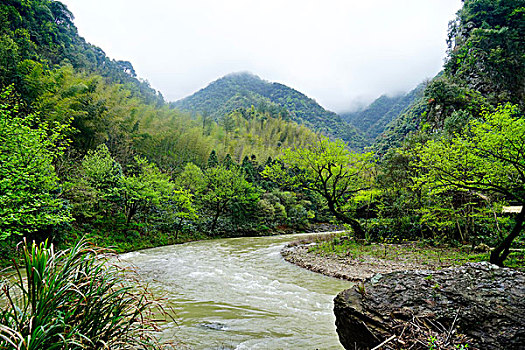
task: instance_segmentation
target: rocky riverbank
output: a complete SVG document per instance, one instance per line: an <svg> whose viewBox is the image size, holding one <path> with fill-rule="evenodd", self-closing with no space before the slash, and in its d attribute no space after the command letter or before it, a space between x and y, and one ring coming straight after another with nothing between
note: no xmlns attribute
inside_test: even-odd
<svg viewBox="0 0 525 350"><path fill-rule="evenodd" d="M379 347L383 349L444 349L468 349L491 350L525 350L525 274L516 270L498 267L487 262L481 262L435 271L426 270L393 272L385 275L378 274L354 287L340 293L334 300L334 308L337 330L341 344L347 349L367 349Z"/></svg>
<svg viewBox="0 0 525 350"><path fill-rule="evenodd" d="M377 273L383 274L395 271L406 270L415 270L422 267L420 265L412 263L391 261L379 259L372 257L351 258L332 255L322 255L309 251L309 245L299 245L297 246L287 247L282 250L281 254L285 260L289 262L312 271L333 277L353 281L361 281L372 276Z"/></svg>
<svg viewBox="0 0 525 350"><path fill-rule="evenodd" d="M335 233L320 235L310 235L287 245L281 252L286 261L315 272L342 279L358 282L351 288L340 293L334 300L337 330L341 342L346 349L368 349L377 347L382 342L381 349L462 349L521 350L525 334L523 330L524 292L523 283L525 275L517 269L501 268L485 262L465 263L469 260L481 259L482 255L460 248L422 246L416 243L396 244L365 244Z"/></svg>
<svg viewBox="0 0 525 350"><path fill-rule="evenodd" d="M335 234L312 235L289 244L280 252L286 261L315 272L337 278L353 281L361 281L371 277L378 273L384 274L397 271L418 270L422 269L429 270L436 270L456 265L461 265L468 261L465 253L460 254L457 249L420 247L415 244L378 244L364 245L347 241L339 241L339 244L346 244L345 249L350 248L345 254L321 252L315 246L331 241L339 235Z"/></svg>

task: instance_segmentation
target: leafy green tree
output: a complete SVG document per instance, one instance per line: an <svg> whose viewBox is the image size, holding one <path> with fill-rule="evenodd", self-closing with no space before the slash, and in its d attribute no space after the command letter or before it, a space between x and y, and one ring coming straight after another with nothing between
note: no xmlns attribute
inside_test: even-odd
<svg viewBox="0 0 525 350"><path fill-rule="evenodd" d="M245 177L248 181L252 183L256 183L260 180L259 175L260 175L257 168L258 168L256 160L256 156L252 155L251 159L246 156L244 158L242 162L241 167L244 171Z"/></svg>
<svg viewBox="0 0 525 350"><path fill-rule="evenodd" d="M264 174L280 184L287 184L299 189L312 191L322 196L331 213L339 220L351 226L357 237L364 238L365 233L360 223L354 216L357 202L353 201L357 195L371 188L372 174L374 166L371 153L359 154L348 151L344 143L339 140L333 142L326 138L320 138L317 142L309 147L294 149L286 149L275 164L264 169Z"/></svg>
<svg viewBox="0 0 525 350"><path fill-rule="evenodd" d="M99 189L104 192L108 192L118 186L119 181L123 175L121 165L113 159L106 145L101 143L94 151L88 151L88 154L84 158L82 162L83 173L90 186Z"/></svg>
<svg viewBox="0 0 525 350"><path fill-rule="evenodd" d="M169 196L162 201L158 207L161 214L161 225L175 232L175 239L177 239L179 234L182 230L184 221L191 222L198 219L197 209L195 205L194 206L193 196L188 190L182 189L174 189Z"/></svg>
<svg viewBox="0 0 525 350"><path fill-rule="evenodd" d="M419 140L412 137L407 139L402 147L393 149L385 154L378 165L377 188L381 190L377 200L377 213L379 218L380 224L371 228L371 234L377 238L400 236L408 239L412 239L424 238L420 223L420 214L419 210L422 205L422 201L421 188L414 186L414 178L417 174L417 169L410 164L419 157L414 149L418 143L414 144L414 141L419 143Z"/></svg>
<svg viewBox="0 0 525 350"><path fill-rule="evenodd" d="M483 120L474 120L470 122L464 134L457 134L450 139L441 139L430 141L425 145L421 147L420 153L421 159L417 165L423 170L418 180L426 186L430 191L439 192L447 190L456 190L487 195L499 194L510 200L525 204L525 159L523 155L525 151L525 120L516 107L505 105L493 113L483 113ZM515 217L515 226L501 242L491 253L490 262L501 266L508 255L512 242L521 233L525 216L525 209Z"/></svg>
<svg viewBox="0 0 525 350"><path fill-rule="evenodd" d="M78 176L73 176L69 183L69 187L67 193L68 198L72 201L75 214L77 217L90 218L102 212L105 216L110 215L116 210L117 203L120 199L122 191L122 182L123 174L121 165L114 160L105 144L101 144L94 150L88 151L87 155L82 159Z"/></svg>
<svg viewBox="0 0 525 350"><path fill-rule="evenodd" d="M231 169L235 167L236 167L236 165L233 161L231 156L228 152L224 158L221 163L221 165L227 169Z"/></svg>
<svg viewBox="0 0 525 350"><path fill-rule="evenodd" d="M208 168L212 168L218 166L219 164L218 158L215 149L214 151L213 149L208 158L207 165Z"/></svg>
<svg viewBox="0 0 525 350"><path fill-rule="evenodd" d="M180 188L187 190L194 195L199 194L205 188L206 184L206 179L203 172L199 167L192 163L187 163L182 172L178 175L174 181L176 185Z"/></svg>
<svg viewBox="0 0 525 350"><path fill-rule="evenodd" d="M136 160L139 170L138 174L130 176L126 176L121 179L122 185L122 205L126 218L126 222L129 224L135 215L146 213L150 208L161 205L173 195L174 190L174 185L170 180L169 175L163 173L153 164L149 163L143 158L137 157Z"/></svg>
<svg viewBox="0 0 525 350"><path fill-rule="evenodd" d="M22 236L43 230L49 226L54 226L72 221L71 215L60 195L61 191L53 162L62 155L67 145L64 141L63 135L68 125L51 124L43 121L37 114L24 115L18 112L18 106L3 102L8 98L11 89L7 89L0 94L0 241L12 236Z"/></svg>
<svg viewBox="0 0 525 350"><path fill-rule="evenodd" d="M215 233L219 218L228 212L233 203L238 204L238 209L242 210L242 208L257 203L259 195L257 190L249 182L245 180L241 170L236 168L228 169L221 165L217 167L207 169L205 173L206 185L200 200L206 210L209 214L211 218L209 226L209 231Z"/></svg>

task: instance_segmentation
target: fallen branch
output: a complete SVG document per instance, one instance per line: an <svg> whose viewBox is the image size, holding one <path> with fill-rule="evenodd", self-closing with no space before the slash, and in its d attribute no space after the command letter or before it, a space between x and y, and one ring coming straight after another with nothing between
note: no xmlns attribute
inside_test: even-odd
<svg viewBox="0 0 525 350"><path fill-rule="evenodd" d="M380 344L372 349L370 350L377 350L381 348L382 346L386 344L392 340L397 336L393 335L391 337L384 341Z"/></svg>

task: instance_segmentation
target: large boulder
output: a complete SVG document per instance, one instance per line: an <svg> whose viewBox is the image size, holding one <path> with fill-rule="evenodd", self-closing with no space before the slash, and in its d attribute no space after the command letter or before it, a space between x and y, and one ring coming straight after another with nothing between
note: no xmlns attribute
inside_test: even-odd
<svg viewBox="0 0 525 350"><path fill-rule="evenodd" d="M486 263L470 263L460 267L444 269L440 271L403 271L390 273L383 275L378 274L362 283L340 293L334 300L337 332L341 343L347 349L371 349L384 342L380 349L462 349L468 343L468 349L482 349L521 350L525 349L525 274L516 270L502 268Z"/></svg>

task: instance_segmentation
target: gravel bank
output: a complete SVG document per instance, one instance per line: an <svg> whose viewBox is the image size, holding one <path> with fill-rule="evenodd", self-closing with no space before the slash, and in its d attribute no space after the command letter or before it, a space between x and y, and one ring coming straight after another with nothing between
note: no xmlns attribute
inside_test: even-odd
<svg viewBox="0 0 525 350"><path fill-rule="evenodd" d="M431 266L427 265L423 266L419 264L400 261L386 260L365 256L354 259L345 257L329 256L324 256L314 253L308 251L309 246L314 243L306 244L285 247L281 252L284 259L289 262L312 271L333 277L353 281L361 281L378 273L384 274L395 271L405 270L430 269L437 268L437 266Z"/></svg>

